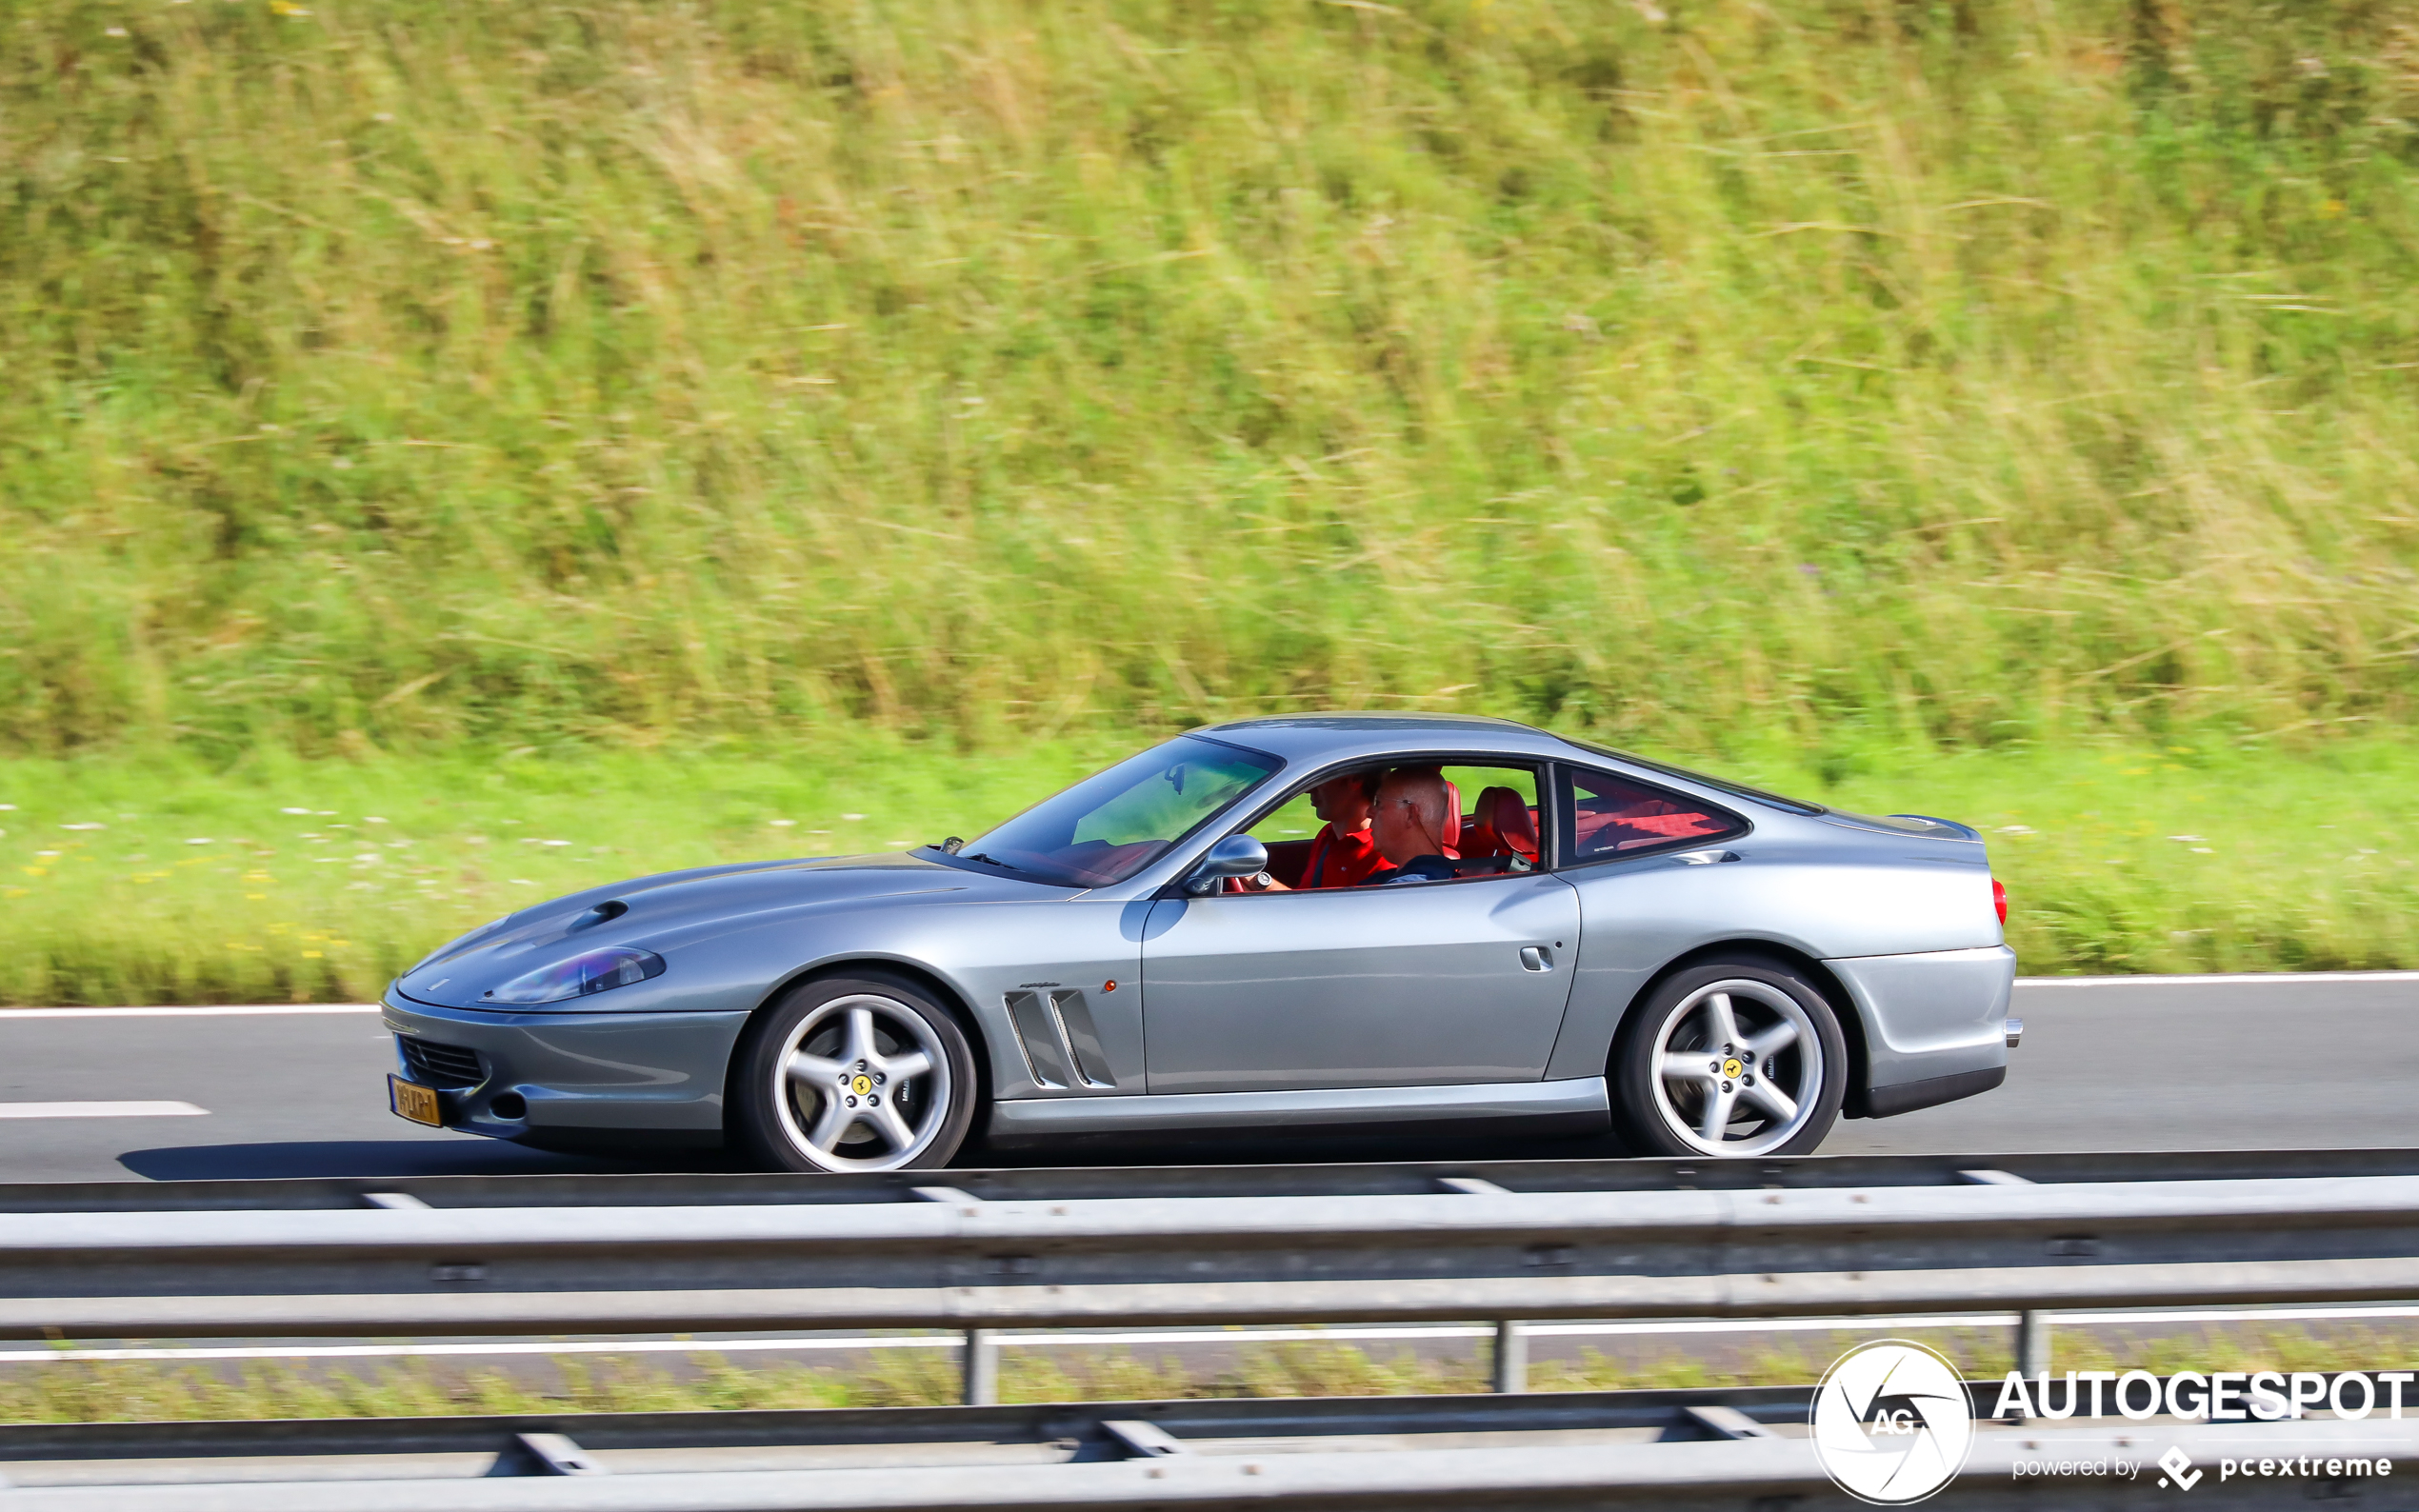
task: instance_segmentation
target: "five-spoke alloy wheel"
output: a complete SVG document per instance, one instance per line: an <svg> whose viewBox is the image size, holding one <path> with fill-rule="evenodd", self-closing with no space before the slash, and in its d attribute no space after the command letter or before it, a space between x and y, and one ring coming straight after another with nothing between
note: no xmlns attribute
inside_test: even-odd
<svg viewBox="0 0 2419 1512"><path fill-rule="evenodd" d="M736 1073L734 1122L742 1141L765 1164L796 1171L852 1172L943 1166L955 1154L970 1127L977 1092L972 1052L957 1021L912 982L870 974L809 982L796 988L756 1026Z"/></svg>
<svg viewBox="0 0 2419 1512"><path fill-rule="evenodd" d="M1641 1155L1745 1157L1809 1153L1831 1129L1845 1093L1847 1054L1836 1018L1819 991L1796 973L1772 962L1745 958L1701 965L1672 975L1637 1005L1614 1056L1616 1108L1624 1132Z"/></svg>

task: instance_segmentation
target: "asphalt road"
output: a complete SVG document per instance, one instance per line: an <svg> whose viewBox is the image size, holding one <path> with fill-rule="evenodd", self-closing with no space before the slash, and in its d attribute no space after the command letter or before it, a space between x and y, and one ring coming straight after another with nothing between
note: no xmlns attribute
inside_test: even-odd
<svg viewBox="0 0 2419 1512"><path fill-rule="evenodd" d="M1891 1120L1843 1122L1823 1147L1826 1154L2419 1146L2419 972L2330 977L2049 980L2019 984L2016 1009L2029 1025L2006 1086L1976 1099ZM373 1010L0 1010L0 1181L474 1174L628 1168L411 1126L387 1112L382 1079L392 1054ZM1601 1153L1542 1144L1523 1153Z"/></svg>

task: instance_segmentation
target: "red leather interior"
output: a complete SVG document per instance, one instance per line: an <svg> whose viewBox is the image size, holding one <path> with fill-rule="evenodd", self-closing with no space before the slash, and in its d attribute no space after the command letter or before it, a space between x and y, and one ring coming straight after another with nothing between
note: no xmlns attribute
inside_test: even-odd
<svg viewBox="0 0 2419 1512"><path fill-rule="evenodd" d="M1461 853L1457 847L1461 837L1463 819L1460 795L1456 785L1449 781L1443 784L1447 800L1442 832L1439 837L1444 857L1458 859Z"/></svg>
<svg viewBox="0 0 2419 1512"><path fill-rule="evenodd" d="M1539 846L1535 813L1513 788L1498 786L1483 790L1472 817L1476 831L1469 853L1475 856L1518 855L1533 862L1538 858Z"/></svg>
<svg viewBox="0 0 2419 1512"><path fill-rule="evenodd" d="M1628 849L1720 832L1728 826L1709 815L1689 810L1664 800L1638 795L1624 802L1621 796L1609 795L1603 799L1583 803L1575 816L1576 850L1583 855ZM1594 807L1594 802L1619 806Z"/></svg>
<svg viewBox="0 0 2419 1512"><path fill-rule="evenodd" d="M1047 859L1056 862L1088 885L1100 885L1166 849L1169 843L1162 841L1145 841L1118 844L1097 841L1084 841L1045 853Z"/></svg>
<svg viewBox="0 0 2419 1512"><path fill-rule="evenodd" d="M1268 870L1273 879L1290 888L1300 885L1314 842L1310 840L1288 840L1269 844L1267 847L1269 859Z"/></svg>

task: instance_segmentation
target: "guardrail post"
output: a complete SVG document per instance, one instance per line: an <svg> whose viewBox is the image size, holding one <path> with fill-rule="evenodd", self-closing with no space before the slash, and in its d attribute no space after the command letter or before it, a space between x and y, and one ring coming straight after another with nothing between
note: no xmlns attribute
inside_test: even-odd
<svg viewBox="0 0 2419 1512"><path fill-rule="evenodd" d="M1491 1370L1492 1391L1499 1393L1525 1393L1528 1389L1528 1337L1523 1323L1509 1320L1500 1320L1495 1326Z"/></svg>
<svg viewBox="0 0 2419 1512"><path fill-rule="evenodd" d="M993 1330L987 1328L966 1329L963 1364L963 1402L970 1405L990 1405L998 1403L998 1343Z"/></svg>
<svg viewBox="0 0 2419 1512"><path fill-rule="evenodd" d="M2049 1372L2051 1353L2050 1322L2048 1312L2028 1308L2020 1313L2015 1341L2015 1369L2027 1377L2040 1376Z"/></svg>

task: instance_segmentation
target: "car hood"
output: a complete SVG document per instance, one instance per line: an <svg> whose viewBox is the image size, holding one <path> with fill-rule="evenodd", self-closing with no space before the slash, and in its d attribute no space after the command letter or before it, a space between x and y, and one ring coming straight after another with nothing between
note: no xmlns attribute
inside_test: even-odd
<svg viewBox="0 0 2419 1512"><path fill-rule="evenodd" d="M891 906L1034 898L1039 893L1073 896L1079 888L1036 888L1032 883L986 876L901 853L730 865L655 875L591 888L514 912L438 949L395 981L393 991L423 1004L458 1008L496 1007L483 995L510 981L603 945L628 945L653 951L677 972L683 956L732 932L805 913L870 905ZM514 1005L510 1011L590 1011L617 1005L594 996L544 1005Z"/></svg>

